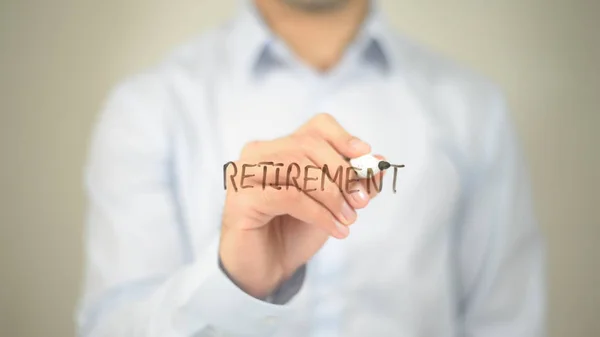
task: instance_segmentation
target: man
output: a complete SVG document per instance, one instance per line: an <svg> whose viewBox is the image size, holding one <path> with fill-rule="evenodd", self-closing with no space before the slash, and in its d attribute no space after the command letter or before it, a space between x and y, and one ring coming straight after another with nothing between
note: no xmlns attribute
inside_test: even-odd
<svg viewBox="0 0 600 337"><path fill-rule="evenodd" d="M246 4L234 21L185 45L160 65L119 85L111 94L96 128L86 176L90 203L86 237L86 282L78 323L81 336L428 336L527 337L544 335L545 297L543 248L532 211L528 179L503 98L490 82L390 32L373 3L363 0L258 0ZM386 172L380 190L366 191L368 181L334 177L335 167L351 175L347 159L378 152L397 167ZM307 168L327 165L333 174L321 190L307 191ZM296 185L280 176L295 164L300 168ZM320 181L310 181L309 189L320 186Z"/></svg>

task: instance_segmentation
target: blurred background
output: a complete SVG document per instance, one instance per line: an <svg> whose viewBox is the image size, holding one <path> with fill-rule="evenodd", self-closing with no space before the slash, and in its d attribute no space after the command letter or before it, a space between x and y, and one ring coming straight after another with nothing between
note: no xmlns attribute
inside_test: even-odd
<svg viewBox="0 0 600 337"><path fill-rule="evenodd" d="M0 217L0 336L74 336L73 312L79 291L82 266L82 230L85 202L82 190L82 168L93 123L108 90L120 80L157 62L172 48L231 16L238 5L236 0L209 1L205 0L114 0L92 1L58 0L0 0ZM588 0L552 1L505 0L501 1L382 1L381 6L398 31L490 77L505 89L531 169L538 217L549 246L549 336L585 337L600 336L600 198L600 64L600 1Z"/></svg>

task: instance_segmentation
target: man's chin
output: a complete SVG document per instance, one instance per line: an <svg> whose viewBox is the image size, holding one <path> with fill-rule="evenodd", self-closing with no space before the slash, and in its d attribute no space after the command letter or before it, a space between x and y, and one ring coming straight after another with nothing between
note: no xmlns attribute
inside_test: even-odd
<svg viewBox="0 0 600 337"><path fill-rule="evenodd" d="M307 12L314 12L314 13L334 11L343 7L351 0L281 0L290 6L299 10Z"/></svg>

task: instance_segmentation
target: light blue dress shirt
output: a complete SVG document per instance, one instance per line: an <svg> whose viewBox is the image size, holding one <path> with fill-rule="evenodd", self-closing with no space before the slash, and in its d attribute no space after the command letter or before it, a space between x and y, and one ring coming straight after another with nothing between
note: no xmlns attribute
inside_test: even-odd
<svg viewBox="0 0 600 337"><path fill-rule="evenodd" d="M545 274L543 244L533 215L528 176L502 94L489 81L394 33L375 8L341 62L327 74L320 74L301 62L265 26L251 5L246 5L232 22L213 30L184 45L157 66L122 82L109 96L94 133L85 177L89 203L85 242L86 278L77 319L80 336L255 336L316 337L415 336L532 337L545 336ZM391 163L406 166L398 170L395 194L391 174L385 176L382 193L360 212L347 240L331 239L298 273L267 300L254 299L235 286L219 266L217 254L223 201L223 164L237 158L246 141L271 139L288 134L319 112L329 112L351 133L370 143L375 153L382 153Z"/></svg>

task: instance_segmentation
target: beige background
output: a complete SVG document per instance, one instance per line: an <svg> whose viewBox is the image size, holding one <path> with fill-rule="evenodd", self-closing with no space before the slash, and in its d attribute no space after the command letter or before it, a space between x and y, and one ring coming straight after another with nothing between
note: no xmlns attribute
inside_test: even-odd
<svg viewBox="0 0 600 337"><path fill-rule="evenodd" d="M2 150L0 176L0 336L70 336L74 334L72 314L78 292L81 272L81 243L84 203L80 185L82 165L93 120L107 91L116 81L157 61L172 47L230 15L235 6L235 1L179 0L113 0L91 1L59 0L0 0L0 146ZM549 243L550 314L549 321L551 336L582 337L600 336L600 251L599 236L600 114L600 70L600 2L593 0L538 1L504 0L492 4L488 1L388 1L381 3L399 30L495 79L507 92L531 167L539 219Z"/></svg>

